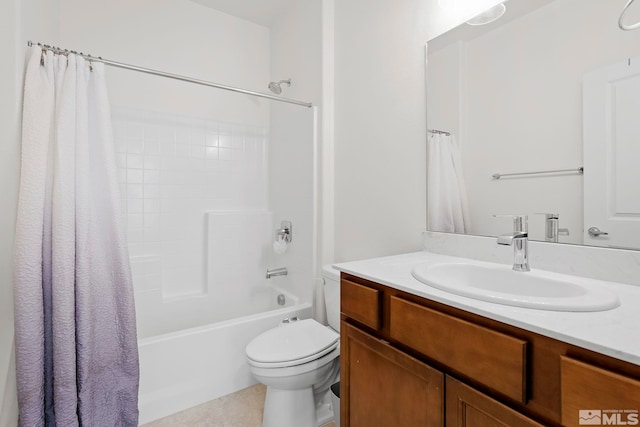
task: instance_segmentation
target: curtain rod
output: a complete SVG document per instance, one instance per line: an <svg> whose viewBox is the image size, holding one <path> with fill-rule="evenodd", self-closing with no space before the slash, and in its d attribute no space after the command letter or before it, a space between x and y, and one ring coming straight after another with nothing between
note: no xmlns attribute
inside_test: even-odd
<svg viewBox="0 0 640 427"><path fill-rule="evenodd" d="M434 134L440 134L448 136L452 135L451 134L450 132L434 129L428 129L428 132Z"/></svg>
<svg viewBox="0 0 640 427"><path fill-rule="evenodd" d="M27 44L30 47L36 45L46 50L51 51L56 54L63 54L67 55L71 53L75 55L80 56L90 61L100 62L106 65L115 67L173 79L196 84L244 94L307 107L313 107L312 103L305 102L292 99L244 89L220 84L208 81L188 77L156 70L105 59L101 57L95 57L91 55L48 45L37 42L28 41Z"/></svg>
<svg viewBox="0 0 640 427"><path fill-rule="evenodd" d="M534 175L544 174L567 173L575 173L580 175L584 174L584 168L583 166L573 169L550 170L540 171L525 172L515 173L508 173L504 174L498 173L493 174L492 177L495 180L501 179L503 177L511 176Z"/></svg>

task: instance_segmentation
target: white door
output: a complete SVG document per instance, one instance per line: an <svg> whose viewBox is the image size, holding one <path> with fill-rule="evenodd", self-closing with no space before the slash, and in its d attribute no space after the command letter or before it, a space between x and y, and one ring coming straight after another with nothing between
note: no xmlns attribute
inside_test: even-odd
<svg viewBox="0 0 640 427"><path fill-rule="evenodd" d="M583 137L584 159L584 244L601 246L640 249L640 57L635 57L585 74L583 88ZM596 237L588 231L594 227L604 233Z"/></svg>

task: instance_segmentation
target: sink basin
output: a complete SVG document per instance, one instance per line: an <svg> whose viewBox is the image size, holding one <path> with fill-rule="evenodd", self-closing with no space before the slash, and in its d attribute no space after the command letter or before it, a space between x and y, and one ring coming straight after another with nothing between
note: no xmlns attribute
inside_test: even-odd
<svg viewBox="0 0 640 427"><path fill-rule="evenodd" d="M417 280L436 288L467 297L507 305L545 310L564 311L580 311L585 312L609 310L619 306L619 300L616 295L604 287L600 281L538 270L523 272L512 271L511 266L496 264L454 263L426 264L415 265L411 273Z"/></svg>

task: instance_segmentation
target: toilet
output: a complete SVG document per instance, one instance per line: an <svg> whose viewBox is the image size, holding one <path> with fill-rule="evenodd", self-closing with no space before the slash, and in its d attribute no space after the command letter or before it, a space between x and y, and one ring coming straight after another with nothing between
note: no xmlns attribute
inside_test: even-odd
<svg viewBox="0 0 640 427"><path fill-rule="evenodd" d="M339 339L339 272L326 265L323 269L324 290L329 326L323 325L313 319L284 319L278 326L255 337L246 347L246 354L250 372L261 383L267 385L262 427L317 427L331 420L331 415L327 418L326 413L329 400L327 393L331 385L338 380L340 344Z"/></svg>

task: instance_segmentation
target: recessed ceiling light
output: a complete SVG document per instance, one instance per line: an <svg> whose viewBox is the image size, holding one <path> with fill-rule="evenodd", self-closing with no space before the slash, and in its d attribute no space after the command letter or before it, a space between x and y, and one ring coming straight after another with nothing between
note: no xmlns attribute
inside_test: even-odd
<svg viewBox="0 0 640 427"><path fill-rule="evenodd" d="M504 14L506 10L506 6L502 3L501 3L485 11L471 19L466 22L467 24L475 26L488 24L500 18Z"/></svg>

